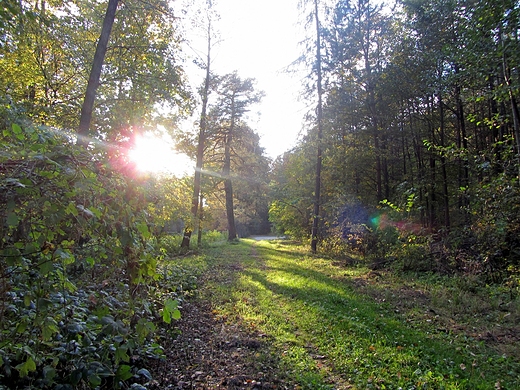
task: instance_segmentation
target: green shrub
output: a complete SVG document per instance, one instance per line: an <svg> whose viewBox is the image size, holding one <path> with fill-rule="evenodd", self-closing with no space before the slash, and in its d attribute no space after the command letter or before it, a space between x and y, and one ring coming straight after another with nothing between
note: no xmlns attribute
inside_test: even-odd
<svg viewBox="0 0 520 390"><path fill-rule="evenodd" d="M64 389L92 387L121 388L133 382L144 383L150 380L149 374L142 366L144 357L160 357L163 353L154 335L161 317L169 319L178 316L175 306L176 290L170 286L171 293L163 293L155 289L160 277L156 270L158 258L146 211L147 194L138 179L111 169L101 150L91 154L74 146L70 136L47 129L13 124L0 133L0 147L4 152L0 157L0 273L0 381L10 388L30 387Z"/></svg>
<svg viewBox="0 0 520 390"><path fill-rule="evenodd" d="M178 256L181 252L181 247L180 249L181 243L183 238L182 235L166 235L159 238L157 243L159 250L169 257L173 257Z"/></svg>

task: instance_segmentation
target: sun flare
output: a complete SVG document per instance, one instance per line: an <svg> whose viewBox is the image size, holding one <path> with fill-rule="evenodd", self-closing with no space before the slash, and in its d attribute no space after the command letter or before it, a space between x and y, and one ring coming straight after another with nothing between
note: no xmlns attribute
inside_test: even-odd
<svg viewBox="0 0 520 390"><path fill-rule="evenodd" d="M152 133L146 133L136 138L134 147L130 150L129 155L130 159L136 164L138 171L147 172L155 174L171 174L180 177L187 175L193 168L193 163L186 154L175 152L171 139L167 135L158 136Z"/></svg>

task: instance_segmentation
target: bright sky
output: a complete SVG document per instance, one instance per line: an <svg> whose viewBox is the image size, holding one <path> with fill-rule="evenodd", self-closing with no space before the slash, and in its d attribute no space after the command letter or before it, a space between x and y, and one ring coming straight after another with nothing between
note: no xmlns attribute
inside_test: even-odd
<svg viewBox="0 0 520 390"><path fill-rule="evenodd" d="M261 135L261 146L265 148L268 156L274 158L293 147L301 130L303 118L306 110L304 104L298 101L298 96L301 90L301 76L287 74L283 70L300 56L301 50L298 43L303 37L299 34L297 0L216 0L214 4L221 18L217 26L221 36L221 42L214 47L212 55L212 71L217 74L226 74L237 70L240 78L253 78L257 80L256 89L266 92L262 102L252 113L259 112L259 116L252 115L251 127ZM195 80L199 86L202 80Z"/></svg>
<svg viewBox="0 0 520 390"><path fill-rule="evenodd" d="M299 42L303 37L298 21L297 0L213 0L215 7L221 18L216 27L222 39L212 49L212 70L214 74L222 75L236 71L242 79L251 78L257 80L256 89L266 93L261 103L250 109L248 124L261 136L261 146L265 148L266 154L273 159L295 146L303 125L303 117L307 110L298 98L301 91L302 74L288 74L285 69L298 58L301 53ZM194 164L187 156L180 153L172 153L171 145L168 140L155 137L151 134L147 134L139 140L130 157L136 162L140 170L148 172L168 172L180 177L193 172ZM200 32L188 29L188 38L191 42L192 50L191 55L196 57L197 53L205 59L207 42L199 36ZM187 62L187 70L190 83L196 88L202 84L205 72ZM193 119L182 125L191 126Z"/></svg>

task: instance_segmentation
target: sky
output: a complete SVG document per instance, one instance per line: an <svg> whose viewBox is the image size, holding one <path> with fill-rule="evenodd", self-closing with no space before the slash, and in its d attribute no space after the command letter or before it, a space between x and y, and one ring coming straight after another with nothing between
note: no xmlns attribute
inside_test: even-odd
<svg viewBox="0 0 520 390"><path fill-rule="evenodd" d="M256 89L266 92L262 102L251 110L249 124L261 137L260 143L269 157L274 158L290 149L295 145L302 128L304 115L307 110L305 104L299 101L303 75L290 75L283 71L300 56L302 50L298 43L302 38L298 21L297 0L216 0L214 4L221 18L217 25L222 40L212 48L212 72L222 75L236 71L241 78L256 78ZM202 84L202 78L196 84Z"/></svg>

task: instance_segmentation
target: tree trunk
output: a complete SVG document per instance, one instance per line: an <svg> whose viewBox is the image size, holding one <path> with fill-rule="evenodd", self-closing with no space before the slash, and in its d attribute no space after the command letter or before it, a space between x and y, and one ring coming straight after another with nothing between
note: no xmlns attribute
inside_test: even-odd
<svg viewBox="0 0 520 390"><path fill-rule="evenodd" d="M318 241L319 227L319 217L321 197L321 181L322 159L322 146L321 148L323 130L322 125L323 120L322 107L322 97L323 93L322 88L322 83L321 50L321 39L319 18L318 11L318 0L314 0L315 12L316 34L316 57L317 79L318 106L317 109L317 159L315 177L314 209L313 216L313 220L311 236L311 251L316 254Z"/></svg>
<svg viewBox="0 0 520 390"><path fill-rule="evenodd" d="M202 230L203 210L203 195L201 191L200 193L199 206L198 219L197 217L198 224L198 228L197 243L198 247L200 247L202 242Z"/></svg>
<svg viewBox="0 0 520 390"><path fill-rule="evenodd" d="M237 235L234 216L234 211L233 194L232 181L230 176L231 150L232 133L234 124L232 119L232 121L229 132L226 138L225 143L225 153L224 160L223 175L225 179L224 183L225 197L226 212L228 225L228 241L232 241L236 239Z"/></svg>
<svg viewBox="0 0 520 390"><path fill-rule="evenodd" d="M511 72L506 56L506 51L507 50L503 49L502 62L503 72L503 76L506 84L508 88L508 92L510 99L512 118L513 116L513 132L514 138L516 142L516 154L518 157L518 176L520 179L520 111L515 97L513 91L513 86L511 80ZM500 32L501 45L504 46L504 44L501 38L503 34Z"/></svg>
<svg viewBox="0 0 520 390"><path fill-rule="evenodd" d="M191 213L193 218L192 225L186 226L181 246L181 248L189 248L194 225L199 227L200 230L200 224L198 220L201 217L198 214L201 183L201 179L203 164L205 137L206 137L207 119L207 109L209 92L210 78L211 42L211 21L209 21L208 28L208 40L206 64L206 72L203 92L202 93L202 98L201 119L200 119L195 171L194 176L194 185L193 189ZM198 243L200 246L201 237L201 233L199 230Z"/></svg>
<svg viewBox="0 0 520 390"><path fill-rule="evenodd" d="M89 132L96 93L98 87L108 43L115 17L116 12L119 0L109 0L100 36L97 45L91 70L83 103L81 111L80 123L77 132L77 145L87 147L89 143Z"/></svg>
<svg viewBox="0 0 520 390"><path fill-rule="evenodd" d="M446 166L447 163L445 155L441 155L441 169L443 184L444 215L444 224L446 228L450 229L450 214L449 201L448 182ZM445 131L444 108L444 104L442 98L442 96L439 92L439 105L440 127L440 146L445 148Z"/></svg>

